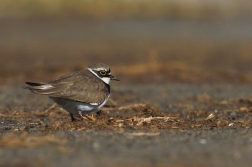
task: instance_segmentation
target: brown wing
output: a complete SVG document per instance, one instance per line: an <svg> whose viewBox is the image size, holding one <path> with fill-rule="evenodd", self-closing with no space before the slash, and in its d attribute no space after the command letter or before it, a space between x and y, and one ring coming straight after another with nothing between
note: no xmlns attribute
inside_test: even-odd
<svg viewBox="0 0 252 167"><path fill-rule="evenodd" d="M107 97L110 93L110 87L98 78L94 77L90 72L86 71L80 71L67 75L63 76L44 85L38 87L34 86L32 88L28 88L34 92L34 93L47 95L52 97L56 97L66 99L83 102L90 103L96 103L101 104Z"/></svg>

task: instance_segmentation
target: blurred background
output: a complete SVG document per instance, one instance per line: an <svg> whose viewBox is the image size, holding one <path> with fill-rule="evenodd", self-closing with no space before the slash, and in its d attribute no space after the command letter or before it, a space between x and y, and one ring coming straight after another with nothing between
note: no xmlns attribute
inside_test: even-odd
<svg viewBox="0 0 252 167"><path fill-rule="evenodd" d="M165 82L210 83L228 82L243 83L252 83L252 1L246 0L139 0L38 0L24 0L20 1L12 0L0 0L0 83L21 83L27 80L38 81L46 81L75 70L83 70L87 65L97 62L102 62L111 66L113 73L125 83L153 83Z"/></svg>

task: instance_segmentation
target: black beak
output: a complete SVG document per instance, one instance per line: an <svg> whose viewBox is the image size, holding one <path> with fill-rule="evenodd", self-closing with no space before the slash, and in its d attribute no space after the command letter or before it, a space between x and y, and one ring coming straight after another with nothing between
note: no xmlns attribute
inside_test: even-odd
<svg viewBox="0 0 252 167"><path fill-rule="evenodd" d="M110 78L112 80L121 81L115 77L111 75Z"/></svg>

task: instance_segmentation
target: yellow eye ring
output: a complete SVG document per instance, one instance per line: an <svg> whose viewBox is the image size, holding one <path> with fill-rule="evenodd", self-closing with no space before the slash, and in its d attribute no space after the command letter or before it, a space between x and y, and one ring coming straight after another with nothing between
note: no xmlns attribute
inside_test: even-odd
<svg viewBox="0 0 252 167"><path fill-rule="evenodd" d="M106 75L106 71L100 71L99 73L102 75Z"/></svg>

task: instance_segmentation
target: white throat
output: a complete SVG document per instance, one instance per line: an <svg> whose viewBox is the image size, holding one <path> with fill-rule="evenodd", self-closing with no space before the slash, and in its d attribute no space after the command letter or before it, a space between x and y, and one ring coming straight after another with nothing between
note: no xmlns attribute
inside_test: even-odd
<svg viewBox="0 0 252 167"><path fill-rule="evenodd" d="M96 74L93 70L88 67L89 68L85 68L97 77L107 84L111 83L110 82L110 78L108 77L104 77L102 78Z"/></svg>

